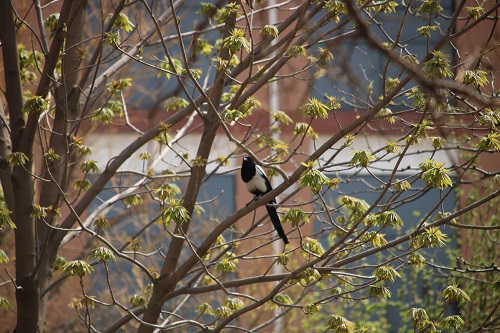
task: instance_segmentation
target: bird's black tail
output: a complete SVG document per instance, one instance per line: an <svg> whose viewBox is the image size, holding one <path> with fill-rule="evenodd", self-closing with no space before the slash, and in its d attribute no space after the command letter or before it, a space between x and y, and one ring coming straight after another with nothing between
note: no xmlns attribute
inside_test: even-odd
<svg viewBox="0 0 500 333"><path fill-rule="evenodd" d="M276 210L277 209L273 206L268 206L266 205L267 212L271 219L273 225L278 234L283 240L285 244L288 244L289 242L283 229L281 225L281 222Z"/></svg>

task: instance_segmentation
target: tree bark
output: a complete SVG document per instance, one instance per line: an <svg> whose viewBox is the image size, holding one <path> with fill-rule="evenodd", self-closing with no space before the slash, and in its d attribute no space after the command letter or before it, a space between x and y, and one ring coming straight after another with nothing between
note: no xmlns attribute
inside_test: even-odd
<svg viewBox="0 0 500 333"><path fill-rule="evenodd" d="M19 143L25 129L25 121L23 113L23 98L17 48L16 32L13 9L9 0L0 0L0 12L4 13L0 25L0 35L2 46L6 87L6 96L11 128L11 142L13 146L13 152L24 153L28 159L27 164L13 168L10 182L6 179L2 179L2 186L8 189L11 185L12 195L9 208L12 212L11 217L16 226L15 233L16 274L17 332L37 332L39 298L37 280L34 272L36 264L35 257L35 236L34 219L30 216L34 190L34 183L30 173L33 163L32 150L22 146Z"/></svg>
<svg viewBox="0 0 500 333"><path fill-rule="evenodd" d="M50 134L49 148L52 148L59 158L55 160L45 161L44 180L40 192L40 207L60 207L61 199L67 186L68 168L70 157L68 137L71 132L73 121L78 118L79 110L80 89L78 85L78 70L81 63L78 52L78 46L82 40L85 17L85 0L74 1L69 16L72 20L66 23L67 33L63 38L65 39L62 62L62 75L55 89L55 95L56 107L53 128ZM57 257L57 251L48 251L47 245L52 231L51 226L57 216L50 213L44 220L37 220L38 231L39 257L39 284L40 292L46 289L52 277L54 263ZM48 293L44 293L40 300L39 317L39 331L44 332L47 307Z"/></svg>

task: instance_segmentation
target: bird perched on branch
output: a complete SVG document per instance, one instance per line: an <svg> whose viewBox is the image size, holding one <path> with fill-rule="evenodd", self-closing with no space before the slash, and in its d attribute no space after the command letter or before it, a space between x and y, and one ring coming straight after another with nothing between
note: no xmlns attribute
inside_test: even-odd
<svg viewBox="0 0 500 333"><path fill-rule="evenodd" d="M260 166L256 165L254 160L249 156L243 158L241 173L241 177L245 185L247 190L257 198L271 191L272 187L269 180ZM267 212L271 219L273 225L278 234L283 240L285 244L289 243L281 224L281 222L275 207L276 201L274 197L266 206Z"/></svg>

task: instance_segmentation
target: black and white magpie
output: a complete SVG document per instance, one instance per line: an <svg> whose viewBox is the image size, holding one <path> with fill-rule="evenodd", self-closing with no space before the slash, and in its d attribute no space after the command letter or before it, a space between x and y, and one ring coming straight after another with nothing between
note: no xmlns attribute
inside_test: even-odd
<svg viewBox="0 0 500 333"><path fill-rule="evenodd" d="M246 189L256 197L259 197L271 191L272 187L269 180L260 166L256 165L255 161L249 156L243 158L241 173L241 177L246 187ZM273 225L278 234L283 240L285 244L289 243L281 224L281 222L274 205L276 204L276 200L274 197L266 206L267 212L271 219Z"/></svg>

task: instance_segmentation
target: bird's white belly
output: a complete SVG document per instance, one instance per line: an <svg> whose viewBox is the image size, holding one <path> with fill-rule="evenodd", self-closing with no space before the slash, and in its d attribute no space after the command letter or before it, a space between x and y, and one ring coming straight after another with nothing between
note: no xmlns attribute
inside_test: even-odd
<svg viewBox="0 0 500 333"><path fill-rule="evenodd" d="M264 178L263 178L256 175L252 178L252 180L246 183L245 184L247 190L252 193L258 191L264 193L267 191L267 187Z"/></svg>

